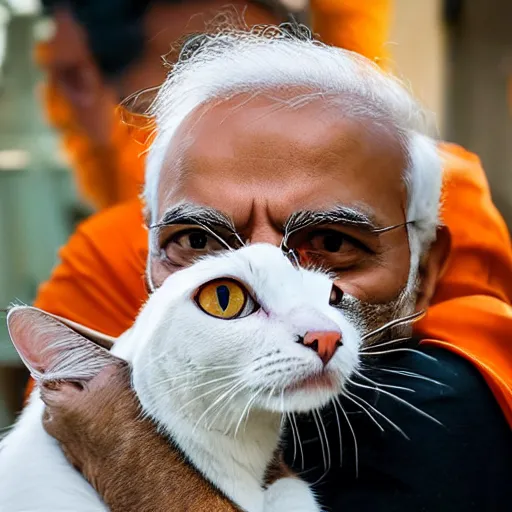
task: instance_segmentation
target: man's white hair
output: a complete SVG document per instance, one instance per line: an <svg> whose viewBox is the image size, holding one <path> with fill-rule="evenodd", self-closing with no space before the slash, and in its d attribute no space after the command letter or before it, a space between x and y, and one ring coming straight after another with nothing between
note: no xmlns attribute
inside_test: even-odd
<svg viewBox="0 0 512 512"><path fill-rule="evenodd" d="M435 141L428 136L429 124L426 113L400 81L367 59L353 52L325 45L312 39L305 28L293 34L285 27L268 27L264 30L240 31L223 31L216 34L199 36L185 46L180 59L161 88L151 110L157 122L157 132L147 160L145 197L152 223L157 221L158 186L160 174L169 144L180 125L192 111L209 101L226 99L241 93L259 94L285 88L297 88L297 101L290 101L291 105L300 106L304 98L320 96L334 106L342 104L339 114L380 120L384 117L397 132L406 151L408 164L403 174L408 193L406 220L415 222L408 227L412 270L415 278L420 259L435 238L438 224L441 187L441 164ZM343 98L356 98L354 109ZM299 89L311 91L309 95L302 94Z"/></svg>

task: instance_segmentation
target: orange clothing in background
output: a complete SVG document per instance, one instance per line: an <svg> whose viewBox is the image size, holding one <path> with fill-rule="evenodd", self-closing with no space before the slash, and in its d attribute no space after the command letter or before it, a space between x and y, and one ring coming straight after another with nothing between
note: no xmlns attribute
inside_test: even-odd
<svg viewBox="0 0 512 512"><path fill-rule="evenodd" d="M455 145L444 145L442 149L445 163L445 190L444 219L452 235L452 247L447 270L442 278L427 316L417 326L417 333L429 343L441 345L460 354L473 362L483 374L512 426L512 253L508 233L502 219L492 203L488 186L478 158ZM55 270L50 280L41 287L35 305L54 314L62 316L113 336L117 336L130 327L146 297L144 273L147 250L147 232L143 225L140 201L133 200L95 216L83 223L60 253L61 263Z"/></svg>
<svg viewBox="0 0 512 512"><path fill-rule="evenodd" d="M393 1L389 0L373 0L369 1L357 0L311 0L311 22L314 33L319 36L321 40L327 44L347 49L359 53L381 65L386 63L388 57L385 47L388 37Z"/></svg>
<svg viewBox="0 0 512 512"><path fill-rule="evenodd" d="M72 105L60 90L50 71L46 81L41 88L41 98L48 122L58 132L64 152L75 178L81 198L98 210L103 209L136 197L140 194L144 180L144 161L143 154L146 148L144 144L147 134L144 129L137 129L122 120L122 111L116 105L105 100L104 108L109 110L106 117L112 116L111 122L112 128L108 142L99 143L91 139L77 121ZM51 47L45 43L39 43L35 49L35 59L38 65L44 69L51 66Z"/></svg>

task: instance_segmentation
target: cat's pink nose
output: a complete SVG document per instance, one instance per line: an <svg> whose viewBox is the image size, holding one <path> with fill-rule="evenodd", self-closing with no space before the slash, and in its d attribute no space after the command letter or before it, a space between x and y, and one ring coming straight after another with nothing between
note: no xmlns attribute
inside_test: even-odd
<svg viewBox="0 0 512 512"><path fill-rule="evenodd" d="M334 355L337 349L342 346L342 334L338 331L312 331L307 333L301 340L303 345L315 351L326 366Z"/></svg>

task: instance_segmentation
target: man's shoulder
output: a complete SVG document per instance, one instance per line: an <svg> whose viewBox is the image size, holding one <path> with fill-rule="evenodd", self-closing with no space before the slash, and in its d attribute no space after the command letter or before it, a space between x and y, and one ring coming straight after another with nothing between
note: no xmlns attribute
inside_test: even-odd
<svg viewBox="0 0 512 512"><path fill-rule="evenodd" d="M485 410L497 418L502 419L502 413L485 379L473 363L461 356L444 348L424 344L420 344L414 347L382 357L372 365L373 374L377 380L389 386L395 386L406 387L413 390L408 394L405 392L400 395L412 403L419 406L431 404L439 410L444 410L443 415L449 416L453 413L458 425L462 419L460 413L464 410L468 415ZM454 426L454 421L443 422L448 429ZM385 372L387 367L394 367L398 372ZM467 417L467 424L472 423L476 418Z"/></svg>
<svg viewBox="0 0 512 512"><path fill-rule="evenodd" d="M469 361L443 348L412 343L391 349L383 356L366 358L359 377L346 390L349 398L341 398L340 404L344 412L326 411L323 420L333 462L320 490L331 510L343 510L358 505L360 509L390 511L417 510L432 511L451 510L459 511L506 510L512 497L510 461L512 457L512 441L508 425L485 380ZM323 441L315 422L304 421L300 426L302 439L309 440L303 451L309 463L318 467L306 474L313 482L323 477L322 459ZM342 450L341 463L335 456L340 442ZM289 441L288 455L292 461L291 448L293 443Z"/></svg>
<svg viewBox="0 0 512 512"><path fill-rule="evenodd" d="M404 444L397 432L388 439L397 450L400 445L409 451L411 456L421 457L444 471L458 471L460 475L465 474L467 479L476 481L483 465L487 463L487 469L494 472L506 468L512 455L512 438L507 420L502 410L484 377L471 361L444 348L425 344L415 344L401 352L392 353L376 361L371 376L376 385L373 390L366 389L365 399L377 403L381 412L400 426L410 441ZM435 461L438 456L443 456L443 465Z"/></svg>

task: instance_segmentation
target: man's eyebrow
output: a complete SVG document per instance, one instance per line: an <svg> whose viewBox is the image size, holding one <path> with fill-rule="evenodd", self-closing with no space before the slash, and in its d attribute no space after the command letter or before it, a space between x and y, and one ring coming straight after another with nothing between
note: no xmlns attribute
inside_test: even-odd
<svg viewBox="0 0 512 512"><path fill-rule="evenodd" d="M181 204L168 208L164 213L161 219L157 223L150 226L150 230L176 224L191 225L200 225L208 227L214 226L224 228L236 234L236 229L231 219L226 215L212 207L201 206L191 203L181 203Z"/></svg>
<svg viewBox="0 0 512 512"><path fill-rule="evenodd" d="M342 206L337 206L327 210L303 210L295 212L287 219L284 227L285 237L301 229L315 225L324 224L341 224L350 225L369 232L378 232L382 227L375 219L373 215L352 207Z"/></svg>

